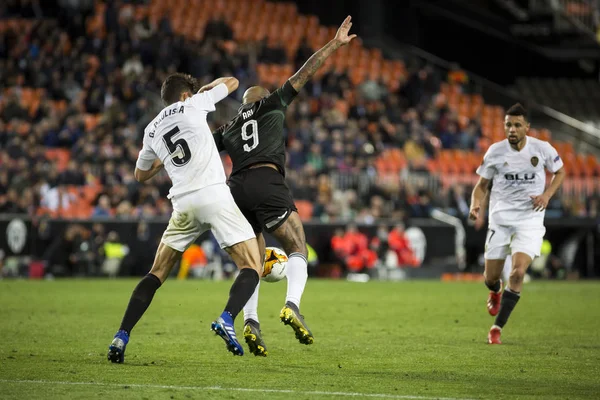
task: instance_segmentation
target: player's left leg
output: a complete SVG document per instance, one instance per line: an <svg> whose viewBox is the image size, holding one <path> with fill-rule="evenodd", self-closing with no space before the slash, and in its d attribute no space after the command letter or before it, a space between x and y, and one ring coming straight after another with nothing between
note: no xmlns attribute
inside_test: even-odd
<svg viewBox="0 0 600 400"><path fill-rule="evenodd" d="M118 331L115 335L108 352L108 359L114 363L123 363L125 351L131 331L143 315L149 306L157 290L167 278L176 262L181 258L182 252L173 249L161 242L157 251L154 263L150 271L138 284L132 294Z"/></svg>
<svg viewBox="0 0 600 400"><path fill-rule="evenodd" d="M488 335L488 343L493 344L501 344L500 336L503 329L520 298L525 275L534 258L540 254L545 228L539 229L517 229L514 235L511 243L512 257L512 267L508 284L502 295L500 309L493 325Z"/></svg>
<svg viewBox="0 0 600 400"><path fill-rule="evenodd" d="M244 338L251 352L256 356L267 356L267 351L265 343L262 337L258 315L258 305L260 282L259 281L252 296L250 298L243 309L244 317ZM265 239L263 234L259 232L257 235L257 240L261 257L261 264L264 264L265 251L266 247Z"/></svg>
<svg viewBox="0 0 600 400"><path fill-rule="evenodd" d="M261 265L264 265L265 250L266 246L264 237L262 233L262 225L258 220L255 212L256 202L261 199L256 196L248 195L248 188L251 192L256 190L257 181L248 182L247 176L252 176L255 171L247 170L231 177L228 184L233 198L244 216L251 226L255 233L259 249L259 253L261 258ZM260 279L252 295L246 304L243 309L244 315L244 338L251 352L256 356L267 356L267 349L263 339L258 316L258 304L260 285ZM257 179L258 183L262 180Z"/></svg>
<svg viewBox="0 0 600 400"><path fill-rule="evenodd" d="M288 286L285 305L281 311L280 316L281 320L287 325L289 325L294 329L296 337L302 344L311 344L315 341L312 333L306 324L303 317L299 311L301 298L306 285L308 276L307 267L307 260L308 252L306 244L305 234L302 223L298 214L296 211L288 211L289 216L282 224L271 233L279 242L288 256L287 275Z"/></svg>
<svg viewBox="0 0 600 400"><path fill-rule="evenodd" d="M235 334L234 321L254 292L259 282L262 271L256 238L252 238L225 248L232 260L238 267L240 271L231 287L228 301L222 313L211 325L211 329L226 342L227 349L235 355L243 355L243 348L239 343Z"/></svg>

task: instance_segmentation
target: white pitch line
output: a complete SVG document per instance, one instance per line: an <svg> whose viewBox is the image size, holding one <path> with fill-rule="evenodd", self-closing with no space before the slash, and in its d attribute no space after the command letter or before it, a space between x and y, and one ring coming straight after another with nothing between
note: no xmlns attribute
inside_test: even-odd
<svg viewBox="0 0 600 400"><path fill-rule="evenodd" d="M29 384L61 385L84 386L91 386L143 388L183 390L210 391L230 391L245 392L268 393L284 393L300 395L319 395L334 396L357 397L379 398L392 399L445 400L470 400L472 399L407 395L376 394L372 393L344 392L312 391L301 391L278 389L237 388L230 388L218 386L187 386L167 385L145 384L106 383L100 382L80 382L58 381L34 380L18 380L0 379L0 383Z"/></svg>

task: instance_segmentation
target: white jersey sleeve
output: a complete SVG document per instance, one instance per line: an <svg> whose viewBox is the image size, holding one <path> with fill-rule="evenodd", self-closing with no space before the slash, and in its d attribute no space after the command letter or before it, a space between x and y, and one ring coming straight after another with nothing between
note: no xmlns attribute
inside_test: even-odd
<svg viewBox="0 0 600 400"><path fill-rule="evenodd" d="M193 95L191 99L192 104L199 110L202 110L208 112L214 112L216 109L214 105L224 99L229 94L229 90L225 84L222 83L207 91Z"/></svg>
<svg viewBox="0 0 600 400"><path fill-rule="evenodd" d="M544 165L547 170L553 173L555 173L563 167L563 162L558 153L556 149L549 143L545 141L545 145L543 150L545 159Z"/></svg>
<svg viewBox="0 0 600 400"><path fill-rule="evenodd" d="M142 148L140 152L136 163L136 167L140 170L146 171L150 170L154 162L158 157L152 149L149 143L145 139L146 135L144 135L144 139Z"/></svg>
<svg viewBox="0 0 600 400"><path fill-rule="evenodd" d="M477 168L476 173L482 177L489 180L493 178L497 171L492 162L492 152L493 147L490 147L486 153L483 158L482 164Z"/></svg>

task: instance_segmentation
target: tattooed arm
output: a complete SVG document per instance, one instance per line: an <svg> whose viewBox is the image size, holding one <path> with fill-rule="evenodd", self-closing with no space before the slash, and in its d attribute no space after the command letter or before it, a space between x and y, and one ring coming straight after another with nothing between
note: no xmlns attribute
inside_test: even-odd
<svg viewBox="0 0 600 400"><path fill-rule="evenodd" d="M289 80L291 84L296 91L300 91L305 84L309 81L324 62L331 54L339 48L347 44L357 36L355 34L347 35L352 25L350 15L344 21L338 30L335 37L323 47L311 56L307 61Z"/></svg>

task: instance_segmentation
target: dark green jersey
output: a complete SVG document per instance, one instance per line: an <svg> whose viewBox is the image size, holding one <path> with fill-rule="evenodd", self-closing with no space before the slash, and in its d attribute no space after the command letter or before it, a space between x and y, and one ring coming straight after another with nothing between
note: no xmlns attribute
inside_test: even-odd
<svg viewBox="0 0 600 400"><path fill-rule="evenodd" d="M267 162L275 164L283 175L285 172L285 146L283 133L285 114L287 108L297 94L290 82L286 81L284 85L273 93L257 102L245 104L240 108L239 113L233 120L218 129L214 134L214 138L219 151L226 150L232 161L233 166L232 175L254 164Z"/></svg>

